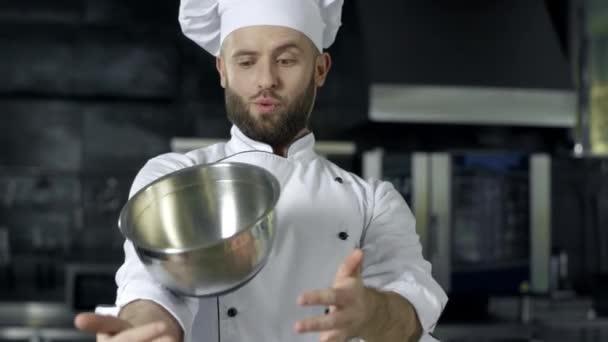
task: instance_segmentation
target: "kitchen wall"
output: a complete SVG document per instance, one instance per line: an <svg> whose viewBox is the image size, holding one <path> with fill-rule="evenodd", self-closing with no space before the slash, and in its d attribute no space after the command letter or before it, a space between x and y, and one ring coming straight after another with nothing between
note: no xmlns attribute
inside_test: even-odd
<svg viewBox="0 0 608 342"><path fill-rule="evenodd" d="M3 1L0 5L0 137L0 194L0 229L6 231L11 251L0 262L3 283L10 291L0 291L0 299L58 300L62 298L63 264L70 262L118 263L122 257L122 240L116 224L119 211L126 199L133 178L147 159L169 151L169 138L176 136L226 138L230 129L223 110L223 96L212 57L182 35L177 22L177 0L143 3L134 0L88 1L74 0L52 1L34 0L30 1ZM335 65L326 86L319 95L312 125L319 139L348 138L349 130L366 119L365 53L358 48L359 35L354 3L350 2L344 8L344 27L331 51ZM26 267L3 266L11 264L30 265Z"/></svg>
<svg viewBox="0 0 608 342"><path fill-rule="evenodd" d="M213 58L181 34L177 21L177 1L147 3L144 7L139 1L30 0L0 2L0 131L0 194L0 229L6 230L11 251L7 256L11 262L0 260L0 265L9 265L33 257L32 268L8 270L6 286L14 283L35 284L35 279L53 276L57 285L43 291L15 287L4 296L12 299L25 298L58 299L62 297L62 265L67 262L120 262L122 238L115 227L119 210L126 200L133 177L149 158L169 151L169 138L176 136L227 138L229 127L223 108L223 92L219 84ZM515 127L371 123L367 118L369 74L368 51L362 37L360 21L362 13L357 1L346 1L343 13L343 26L334 45L329 50L333 57L333 67L326 85L320 90L311 124L318 139L355 140L361 150L378 146L397 151L434 150L505 150L561 152L569 149L570 133L563 129ZM407 44L395 45L395 54L411 54L412 50ZM52 266L42 255L47 251L52 252ZM360 169L354 158L350 168L357 173ZM17 288L26 292L17 296Z"/></svg>

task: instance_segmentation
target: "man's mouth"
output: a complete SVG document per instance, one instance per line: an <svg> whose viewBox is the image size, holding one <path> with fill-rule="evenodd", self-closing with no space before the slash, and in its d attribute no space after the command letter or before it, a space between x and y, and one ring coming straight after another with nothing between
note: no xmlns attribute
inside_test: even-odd
<svg viewBox="0 0 608 342"><path fill-rule="evenodd" d="M259 99L254 101L254 107L255 105L257 111L263 114L265 114L270 113L274 111L280 106L280 102L278 100L270 98L262 98L264 99Z"/></svg>

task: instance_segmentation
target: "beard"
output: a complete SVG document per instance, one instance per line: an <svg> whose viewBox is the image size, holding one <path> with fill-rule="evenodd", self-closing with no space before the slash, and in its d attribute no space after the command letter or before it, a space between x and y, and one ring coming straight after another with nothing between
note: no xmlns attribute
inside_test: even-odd
<svg viewBox="0 0 608 342"><path fill-rule="evenodd" d="M313 76L311 80L303 92L294 97L293 101L288 102L277 94L270 90L264 90L250 98L252 100L263 95L274 99L280 101L280 106L270 115L261 115L256 118L248 109L248 102L245 101L227 85L225 91L225 100L228 119L242 131L247 136L256 141L262 142L274 147L281 146L288 146L302 129L307 128L310 115L315 98L315 93L316 87Z"/></svg>

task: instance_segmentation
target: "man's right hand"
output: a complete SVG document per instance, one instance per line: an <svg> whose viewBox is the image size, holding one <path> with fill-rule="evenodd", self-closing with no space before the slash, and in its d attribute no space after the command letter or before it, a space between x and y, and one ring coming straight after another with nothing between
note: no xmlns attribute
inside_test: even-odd
<svg viewBox="0 0 608 342"><path fill-rule="evenodd" d="M158 321L149 323L135 327L126 320L111 316L105 316L92 313L81 313L75 317L74 323L77 328L83 331L97 334L97 342L178 342L171 335L165 321Z"/></svg>

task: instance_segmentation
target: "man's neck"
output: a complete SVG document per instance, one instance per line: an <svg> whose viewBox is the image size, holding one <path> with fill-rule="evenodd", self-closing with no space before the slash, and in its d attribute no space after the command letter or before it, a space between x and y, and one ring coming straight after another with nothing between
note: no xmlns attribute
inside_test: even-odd
<svg viewBox="0 0 608 342"><path fill-rule="evenodd" d="M294 138L290 143L286 145L276 146L272 146L273 148L273 153L280 156L285 157L287 157L287 154L290 146L296 141L311 132L308 128L303 128Z"/></svg>

